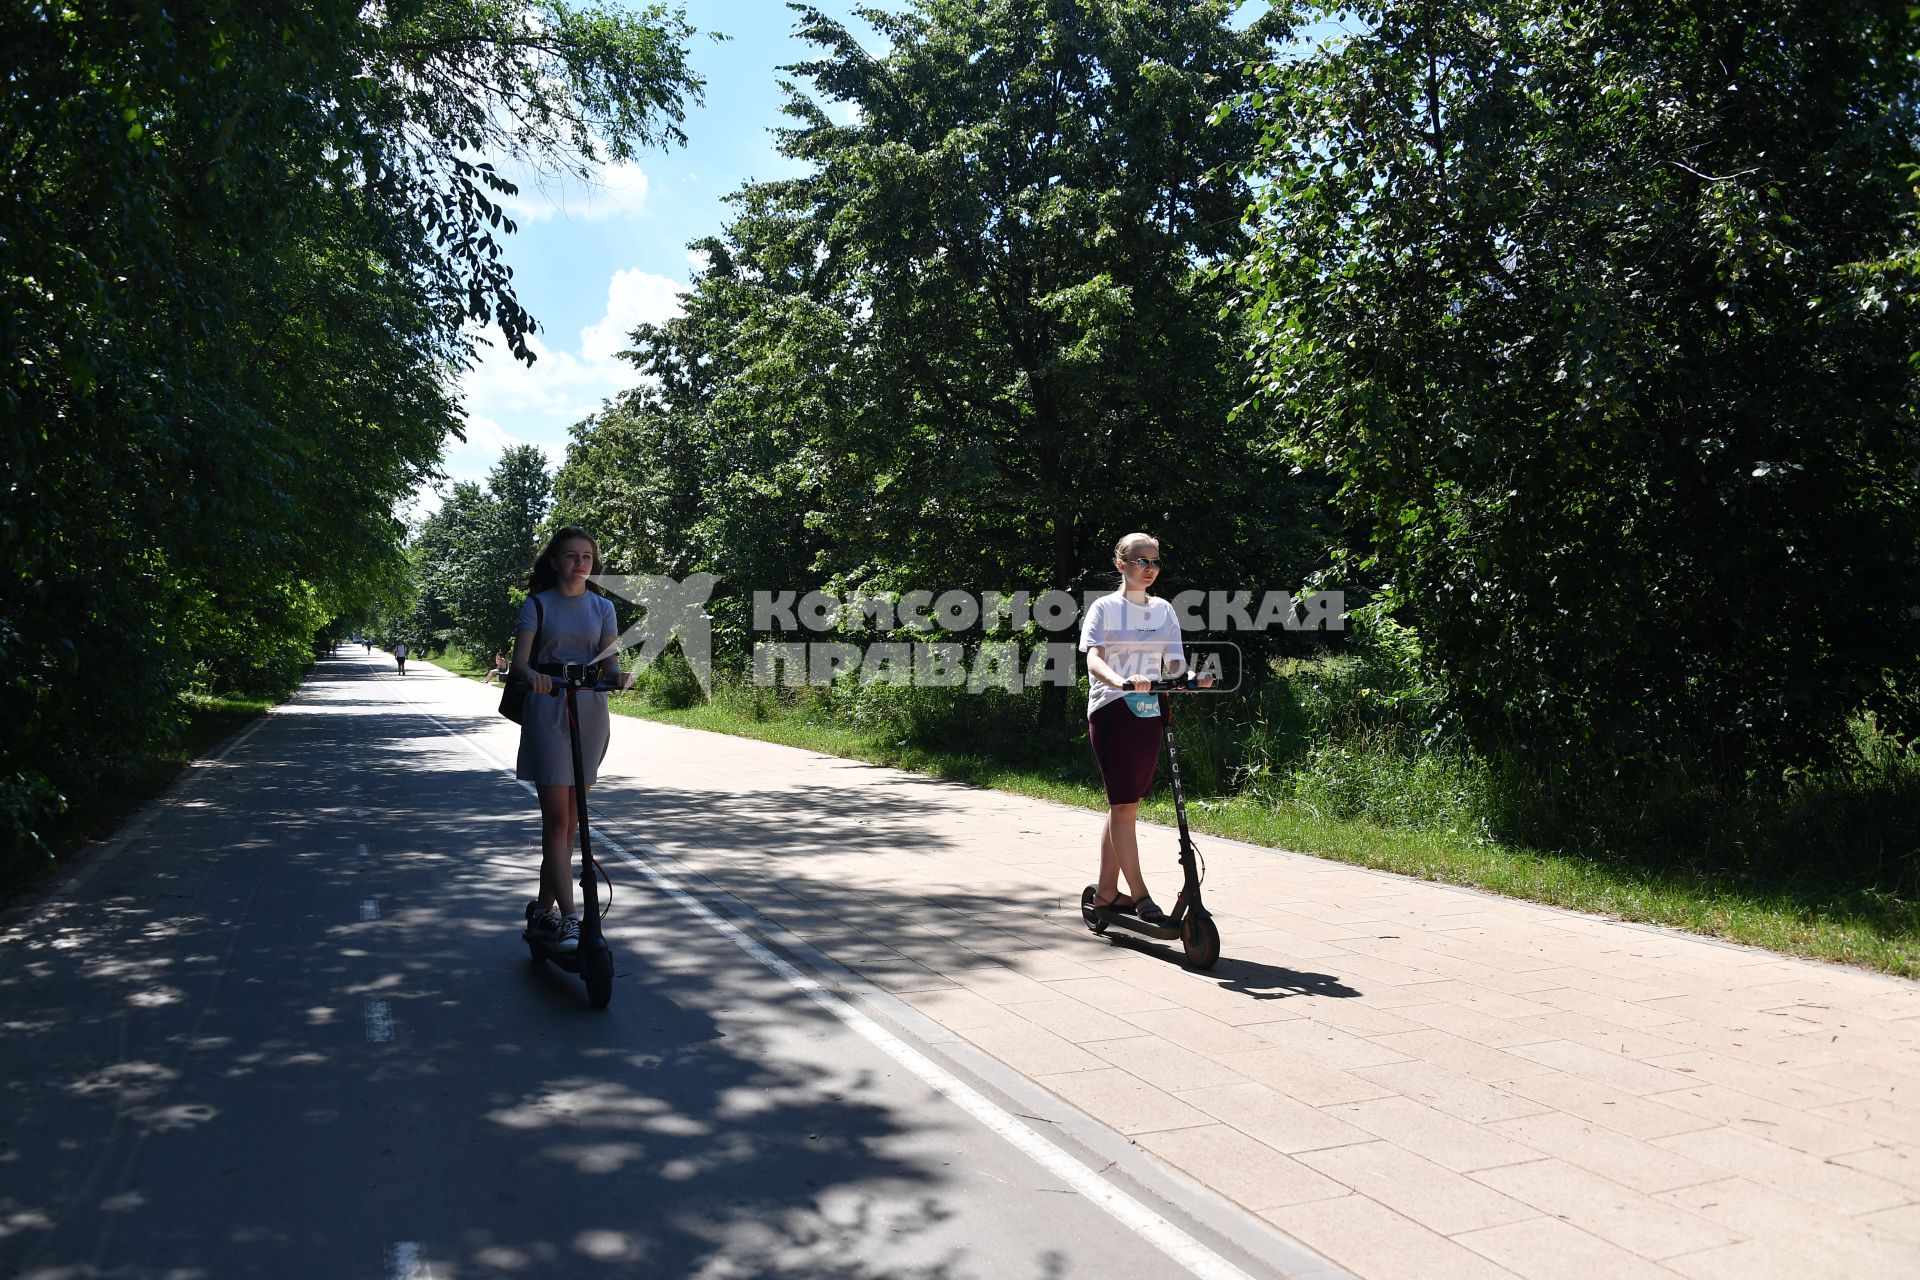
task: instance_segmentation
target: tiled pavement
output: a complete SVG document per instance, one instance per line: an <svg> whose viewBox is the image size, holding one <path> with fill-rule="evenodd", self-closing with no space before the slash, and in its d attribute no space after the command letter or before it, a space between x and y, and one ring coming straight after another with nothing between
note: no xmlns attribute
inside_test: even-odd
<svg viewBox="0 0 1920 1280"><path fill-rule="evenodd" d="M597 806L821 950L1363 1280L1564 1280L1690 1277L1694 1280L1913 1280L1920 1275L1920 987L1908 982L1201 837L1225 957L1210 975L1184 971L1174 949L1093 938L1078 922L1077 897L1095 862L1098 815L775 746L618 718ZM1152 888L1168 903L1177 887L1172 833L1147 828L1142 843ZM491 704L479 687L447 679L434 696Z"/></svg>

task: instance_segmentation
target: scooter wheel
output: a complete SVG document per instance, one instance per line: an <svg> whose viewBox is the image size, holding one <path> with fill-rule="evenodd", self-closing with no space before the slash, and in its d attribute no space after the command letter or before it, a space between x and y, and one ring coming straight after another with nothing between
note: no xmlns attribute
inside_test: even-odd
<svg viewBox="0 0 1920 1280"><path fill-rule="evenodd" d="M1097 894L1097 887L1089 885L1084 889L1081 901L1081 909L1083 921L1088 929L1096 935L1104 935L1107 926L1103 913L1093 904Z"/></svg>
<svg viewBox="0 0 1920 1280"><path fill-rule="evenodd" d="M531 963L536 966L542 965L546 957L543 949L529 940L528 947Z"/></svg>
<svg viewBox="0 0 1920 1280"><path fill-rule="evenodd" d="M1196 913L1188 916L1182 924L1181 937L1187 967L1201 971L1210 970L1218 960L1220 953L1220 935L1210 916Z"/></svg>
<svg viewBox="0 0 1920 1280"><path fill-rule="evenodd" d="M614 976L614 966L610 948L600 946L581 958L581 972L585 982L590 1006L595 1009L605 1009L611 1001Z"/></svg>

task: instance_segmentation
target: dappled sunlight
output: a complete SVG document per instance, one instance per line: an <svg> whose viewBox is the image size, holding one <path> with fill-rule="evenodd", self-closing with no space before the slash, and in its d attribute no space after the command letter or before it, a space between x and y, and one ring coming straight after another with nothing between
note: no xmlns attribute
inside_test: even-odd
<svg viewBox="0 0 1920 1280"><path fill-rule="evenodd" d="M642 836L884 990L924 990L954 985L956 972L1009 973L1044 981L1062 976L1062 961L1094 971L1118 965L1132 978L1165 968L1173 981L1202 984L1251 1002L1310 995L1349 999L1362 993L1341 976L1269 961L1270 947L1236 957L1232 935L1213 971L1189 973L1179 943L1114 930L1099 938L1083 929L1074 890L1042 889L1028 877L993 877L1003 894L955 882L952 860L961 847L939 833L955 803L953 784L908 778L898 788L784 783L766 790L686 791L613 777L600 787L598 806L617 823L619 837ZM1209 900L1230 901L1231 880L1209 881ZM1177 885L1164 865L1155 872L1161 884ZM1171 849L1153 852L1172 862Z"/></svg>
<svg viewBox="0 0 1920 1280"><path fill-rule="evenodd" d="M902 1111L902 1092L864 1061L823 1059L818 1048L851 1034L806 995L775 979L618 862L610 931L619 977L612 1009L589 1012L577 978L527 961L518 916L532 885L537 826L532 799L422 715L346 696L322 718L305 717L365 678L330 678L323 672L250 743L248 768L223 773L98 872L83 901L64 905L52 930L10 929L0 953L0 1044L14 1129L1 1168L24 1146L38 1151L39 1194L0 1201L0 1273L91 1275L100 1260L137 1258L157 1274L364 1274L376 1231L421 1241L435 1277L522 1276L561 1268L584 1275L807 1276L923 1280L978 1273L956 1222L958 1182L924 1116ZM796 915L844 911L848 929L885 931L904 887L864 883L854 895L793 858L784 860ZM710 806L698 828L711 839L762 828L779 806L749 798ZM866 847L911 843L883 801L862 804ZM97 1254L92 1232L106 1203L116 1224L111 1249ZM179 1224L206 1227L209 1197L221 1205L219 1229L184 1241ZM368 1043L376 1001L394 1038ZM433 777L431 806L420 805L421 776ZM699 797L666 798L694 813Z"/></svg>
<svg viewBox="0 0 1920 1280"><path fill-rule="evenodd" d="M116 1102L123 1105L136 1103L158 1096L180 1076L178 1071L151 1062L128 1062L116 1064L65 1085L66 1092L80 1099L110 1094Z"/></svg>

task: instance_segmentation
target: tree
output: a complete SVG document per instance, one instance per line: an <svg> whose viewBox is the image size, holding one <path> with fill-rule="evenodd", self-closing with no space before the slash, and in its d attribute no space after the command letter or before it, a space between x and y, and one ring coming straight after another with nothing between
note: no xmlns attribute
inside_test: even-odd
<svg viewBox="0 0 1920 1280"><path fill-rule="evenodd" d="M1310 498L1226 424L1240 395L1234 327L1219 316L1226 294L1204 267L1241 247L1240 216L1251 194L1232 170L1253 143L1249 110L1210 119L1215 103L1242 90L1283 24L1272 17L1236 32L1227 2L1127 0L1093 6L1033 0L921 0L903 14L858 11L889 43L878 57L818 10L796 5L800 32L822 55L794 69L837 113L792 86L780 150L810 167L804 176L742 188L725 231L700 246L708 259L678 320L637 331L635 357L651 388L584 429L582 458L613 430L663 446L638 466L659 471L657 525L674 525L692 494L699 513L655 547L697 546L694 564L743 587L792 588L830 578L861 589L1077 590L1108 582L1111 539L1141 525L1161 534L1189 586L1248 586L1299 571L1320 549L1300 534Z"/></svg>
<svg viewBox="0 0 1920 1280"><path fill-rule="evenodd" d="M1095 6L1028 0L926 0L902 15L861 12L891 44L885 57L870 57L840 24L804 8L800 30L824 55L794 70L856 113L843 125L796 91L782 150L817 167L811 178L767 191L768 202L793 210L841 277L842 310L871 367L874 399L837 428L828 450L868 484L884 486L893 520L865 521L857 509L831 529L842 545L919 577L950 574L959 548L1010 578L1070 590L1105 572L1103 550L1120 525L1163 524L1175 510L1264 513L1274 492L1224 425L1236 389L1216 290L1198 266L1236 248L1247 189L1231 170L1253 140L1247 112L1209 119L1216 102L1240 91L1282 27L1274 16L1235 32L1229 3L1131 1ZM1189 557L1233 539L1208 521L1159 532Z"/></svg>
<svg viewBox="0 0 1920 1280"><path fill-rule="evenodd" d="M0 815L13 849L32 844L62 797L166 736L182 715L177 694L191 682L283 687L327 617L367 609L395 590L403 531L391 510L429 474L458 418L448 385L470 351L462 323L491 317L517 352L533 322L517 304L496 230L509 231L486 150L571 165L677 136L683 100L700 89L684 63L685 21L659 7L619 18L549 0L399 0L290 6L140 0L110 7L24 3L0 9L0 345L9 355L0 400L10 482L0 493L0 665ZM132 683L76 679L105 668L140 672Z"/></svg>
<svg viewBox="0 0 1920 1280"><path fill-rule="evenodd" d="M1444 682L1450 707L1475 736L1602 762L1682 758L1731 774L1823 757L1863 706L1920 730L1897 696L1920 679L1920 441L1913 412L1916 313L1857 265L1889 253L1914 208L1916 11L1904 4L1806 5L1509 0L1469 8L1399 0L1342 5L1362 33L1269 72L1251 100L1266 120L1255 161L1257 245L1239 267L1261 411L1297 463L1332 473L1356 555L1384 576Z"/></svg>

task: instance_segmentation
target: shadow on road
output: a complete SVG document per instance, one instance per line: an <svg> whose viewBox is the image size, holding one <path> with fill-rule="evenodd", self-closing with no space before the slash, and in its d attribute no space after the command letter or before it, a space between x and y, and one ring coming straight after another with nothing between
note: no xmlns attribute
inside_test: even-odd
<svg viewBox="0 0 1920 1280"><path fill-rule="evenodd" d="M866 1071L793 1052L796 1043L845 1034L818 1006L704 935L626 876L611 924L622 974L611 1011L588 1012L577 979L530 963L517 935L537 830L531 800L421 715L354 698L366 675L334 659L271 724L92 878L83 900L57 918L8 917L0 935L0 1091L9 1121L0 1150L0 1276L333 1276L389 1274L408 1241L425 1241L434 1276L586 1275L896 1277L935 1279L977 1272L954 1229L954 1181L933 1135L909 1133ZM748 852L746 836L774 833L790 797L723 806L655 795L716 841L741 836L742 856L772 875L805 879L806 842L777 841L778 855ZM872 848L912 844L882 802L850 790L801 800L866 817ZM1039 1250L1020 1274L1065 1275L1062 1256ZM896 901L849 923L877 928Z"/></svg>

